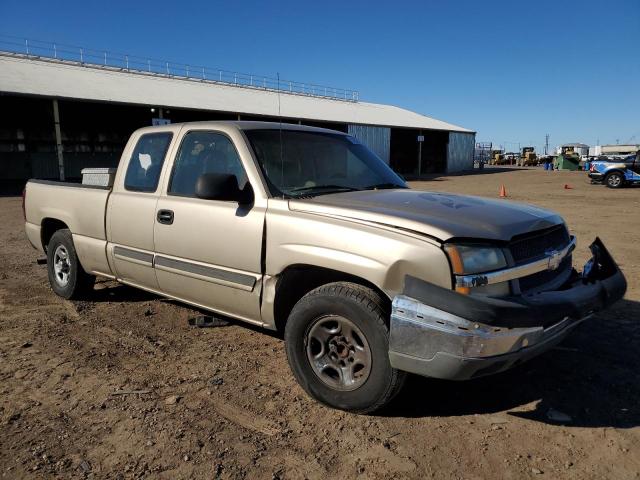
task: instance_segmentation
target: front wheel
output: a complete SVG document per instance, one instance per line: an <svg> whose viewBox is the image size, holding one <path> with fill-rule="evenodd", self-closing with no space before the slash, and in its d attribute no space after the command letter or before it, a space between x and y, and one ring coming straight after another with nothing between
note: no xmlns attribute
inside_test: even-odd
<svg viewBox="0 0 640 480"><path fill-rule="evenodd" d="M52 236L47 247L47 264L49 281L53 291L58 295L66 299L77 298L91 289L95 281L95 277L90 275L85 272L80 263L77 256L71 232L67 229L63 229L55 232Z"/></svg>
<svg viewBox="0 0 640 480"><path fill-rule="evenodd" d="M406 374L391 367L388 356L389 344L389 332L387 324L387 313L384 309L382 300L378 294L370 289L353 283L339 282L321 286L305 295L293 308L285 328L285 339L288 362L298 382L310 396L331 407L358 413L370 413L387 405L400 390L404 382Z"/></svg>
<svg viewBox="0 0 640 480"><path fill-rule="evenodd" d="M605 179L605 182L608 188L621 188L624 184L624 178L622 174L618 172L615 172L608 174Z"/></svg>

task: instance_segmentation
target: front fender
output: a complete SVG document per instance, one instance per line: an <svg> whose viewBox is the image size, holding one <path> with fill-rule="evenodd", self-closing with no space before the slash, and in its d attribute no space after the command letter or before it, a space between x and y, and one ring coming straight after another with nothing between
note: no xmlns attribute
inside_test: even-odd
<svg viewBox="0 0 640 480"><path fill-rule="evenodd" d="M275 276L291 265L300 264L312 265L342 272L359 277L376 286L391 298L402 291L405 276L410 275L445 288L451 289L451 273L449 263L440 243L433 239L416 233L403 231L386 226L289 210L285 201L277 201L269 206L266 221L267 225L265 274Z"/></svg>

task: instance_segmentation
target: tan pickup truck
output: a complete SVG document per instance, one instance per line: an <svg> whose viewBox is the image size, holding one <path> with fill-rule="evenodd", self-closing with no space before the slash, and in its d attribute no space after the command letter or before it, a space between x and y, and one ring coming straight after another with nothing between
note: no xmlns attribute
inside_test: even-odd
<svg viewBox="0 0 640 480"><path fill-rule="evenodd" d="M50 283L54 292L66 299L89 294L96 276L105 277L269 329L283 331L289 364L297 380L310 395L329 406L357 412L371 412L387 404L401 388L407 372L459 381L502 371L551 347L587 317L622 297L627 286L624 277L599 239L590 246L593 256L581 274L572 268L571 254L576 244L559 215L531 206L474 197L411 190L389 167L354 138L343 133L304 126L255 122L202 122L139 129L129 138L111 188L34 180L26 185L24 202L27 236L33 246L46 252Z"/></svg>

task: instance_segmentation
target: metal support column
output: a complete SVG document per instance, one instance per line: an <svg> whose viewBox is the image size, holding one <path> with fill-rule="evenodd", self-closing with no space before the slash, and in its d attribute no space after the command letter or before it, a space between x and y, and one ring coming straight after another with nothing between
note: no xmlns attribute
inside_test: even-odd
<svg viewBox="0 0 640 480"><path fill-rule="evenodd" d="M63 149L62 144L60 123L59 112L58 100L54 98L53 101L53 106L54 122L56 142L57 160L58 158L59 177L60 181L65 181L64 163L63 156Z"/></svg>
<svg viewBox="0 0 640 480"><path fill-rule="evenodd" d="M421 129L419 132L419 136L420 138L418 142L419 143L418 162L418 177L421 177L422 173L422 146L423 140L421 140L423 135L423 131Z"/></svg>

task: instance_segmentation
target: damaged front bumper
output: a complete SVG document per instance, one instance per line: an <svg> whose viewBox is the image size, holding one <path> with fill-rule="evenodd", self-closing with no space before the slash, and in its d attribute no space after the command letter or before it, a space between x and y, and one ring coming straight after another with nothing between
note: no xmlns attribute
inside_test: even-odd
<svg viewBox="0 0 640 480"><path fill-rule="evenodd" d="M408 276L405 281L404 293L394 298L391 318L389 359L394 368L420 375L453 380L463 380L504 371L545 351L557 344L581 322L623 297L626 290L626 279L600 240L596 239L590 247L594 256L586 265L582 275L575 274L570 281L558 290L501 299L460 294Z"/></svg>

